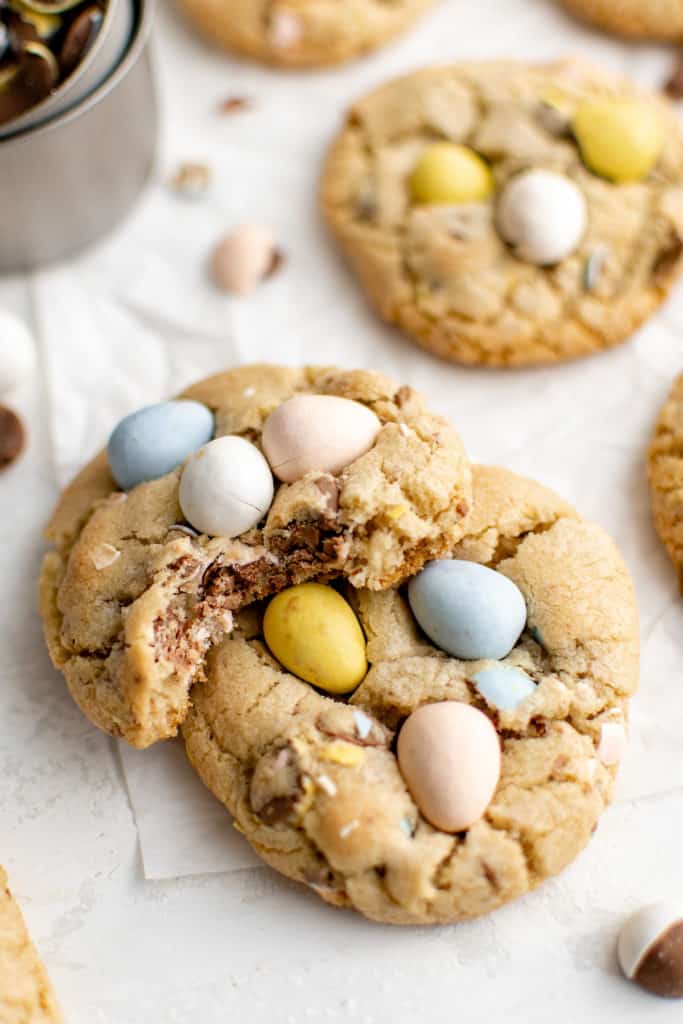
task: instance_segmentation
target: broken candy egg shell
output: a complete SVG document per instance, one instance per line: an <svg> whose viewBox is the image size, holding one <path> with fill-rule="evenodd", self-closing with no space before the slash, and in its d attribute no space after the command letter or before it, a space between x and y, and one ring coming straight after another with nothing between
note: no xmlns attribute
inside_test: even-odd
<svg viewBox="0 0 683 1024"><path fill-rule="evenodd" d="M445 832L454 833L468 828L483 816L495 792L500 775L501 751L497 732L485 714L470 705L448 701L424 705L410 715L403 726L398 738L397 755L400 770L406 784L421 813L431 824Z"/></svg>
<svg viewBox="0 0 683 1024"><path fill-rule="evenodd" d="M262 436L263 449L275 475L284 482L290 483L313 471L337 474L371 448L381 427L380 421L373 411L360 403L336 396L316 395L299 395L279 405L266 421Z"/></svg>
<svg viewBox="0 0 683 1024"><path fill-rule="evenodd" d="M491 664L475 673L471 679L480 694L486 701L488 705L503 711L513 711L525 700L535 692L537 684L523 671L513 666L498 664Z"/></svg>
<svg viewBox="0 0 683 1024"><path fill-rule="evenodd" d="M301 679L330 693L347 693L356 688L367 672L366 641L358 619L350 606L339 593L329 586L315 583L307 583L289 588L272 599L267 608L263 622L264 637L270 650L285 668Z"/></svg>
<svg viewBox="0 0 683 1024"><path fill-rule="evenodd" d="M214 420L211 411L203 404L189 399L160 403L137 410L120 421L110 436L107 449L110 469L117 484L124 490L129 490L141 483L159 478L176 469L186 458L209 440L214 433Z"/></svg>
<svg viewBox="0 0 683 1024"><path fill-rule="evenodd" d="M19 387L31 374L36 364L36 347L32 334L23 320L8 311L0 309L0 396L4 396Z"/></svg>
<svg viewBox="0 0 683 1024"><path fill-rule="evenodd" d="M246 439L230 434L211 441L190 457L184 467L180 482L179 501L183 514L190 525L203 534L234 538L255 526L267 513L273 499L274 485L269 466L260 451Z"/></svg>
<svg viewBox="0 0 683 1024"><path fill-rule="evenodd" d="M620 932L617 949L618 961L625 976L655 994L671 998L683 998L683 901L678 900L670 902L660 902L643 907L627 919Z"/></svg>
<svg viewBox="0 0 683 1024"><path fill-rule="evenodd" d="M243 225L224 237L214 248L211 259L211 271L214 282L221 290L240 295L246 295L253 291L272 269L276 251L276 243L271 231L267 228L255 225Z"/></svg>

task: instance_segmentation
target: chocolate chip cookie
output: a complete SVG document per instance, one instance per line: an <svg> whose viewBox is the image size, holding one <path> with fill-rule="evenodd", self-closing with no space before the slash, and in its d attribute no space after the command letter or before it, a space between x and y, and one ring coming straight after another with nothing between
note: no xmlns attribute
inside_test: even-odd
<svg viewBox="0 0 683 1024"><path fill-rule="evenodd" d="M367 672L349 696L332 698L329 674L341 657L326 665L318 644L298 676L284 667L286 633L272 628L273 604L247 609L238 616L236 631L209 655L206 679L193 691L193 705L182 729L188 754L201 778L235 818L235 824L267 863L336 906L351 906L372 919L399 924L444 923L482 915L527 892L571 862L586 844L610 798L626 735L627 702L638 682L638 620L632 584L618 551L607 535L546 488L502 469L477 466L474 470L474 504L466 535L453 547L454 559L498 579L498 590L520 590L526 609L504 641L503 650L485 650L488 632L500 633L500 616L466 638L485 647L458 658L437 647L419 627L413 609L419 607L413 587L377 592L339 587L329 607L345 600L353 606L367 639ZM441 743L433 721L425 730L424 711L431 717L448 713L451 726L464 718L459 750ZM474 755L460 773L444 772L469 744ZM470 589L466 609L481 603L478 585ZM296 639L290 617L289 654ZM339 629L328 632L330 645L338 641Z"/></svg>
<svg viewBox="0 0 683 1024"><path fill-rule="evenodd" d="M54 547L45 558L41 581L41 606L50 654L83 711L97 726L140 747L174 734L188 711L190 687L203 676L207 652L231 630L233 613L250 603L302 581L345 576L354 587L387 588L450 548L462 534L470 505L470 469L460 441L448 423L428 411L419 395L377 373L317 368L293 369L258 364L229 371L191 387L181 401L148 408L124 420L113 433L108 450L90 463L62 495L46 534ZM326 398L363 421L353 440L359 455L346 464L329 416L315 430L286 432L307 407ZM283 460L282 451L302 441L295 459ZM263 441L276 478L261 451ZM354 433L348 418L346 440ZM244 464L243 479L233 471Z"/></svg>
<svg viewBox="0 0 683 1024"><path fill-rule="evenodd" d="M62 1020L48 977L28 934L21 912L8 887L8 880L4 869L0 866L0 1021L4 1024L59 1024Z"/></svg>
<svg viewBox="0 0 683 1024"><path fill-rule="evenodd" d="M674 41L683 39L683 0L562 0L566 7L574 13L607 30L622 35L639 38L649 38Z"/></svg>
<svg viewBox="0 0 683 1024"><path fill-rule="evenodd" d="M629 82L577 60L537 66L502 61L426 69L385 85L353 105L330 151L322 177L321 204L328 225L376 311L430 351L458 362L505 367L555 362L597 352L626 340L663 302L683 266L683 141L673 109L662 97L640 91Z"/></svg>
<svg viewBox="0 0 683 1024"><path fill-rule="evenodd" d="M181 8L193 24L211 41L226 48L245 54L263 62L284 67L311 67L332 65L352 58L378 47L405 29L433 4L434 0L340 0L179 0Z"/></svg>

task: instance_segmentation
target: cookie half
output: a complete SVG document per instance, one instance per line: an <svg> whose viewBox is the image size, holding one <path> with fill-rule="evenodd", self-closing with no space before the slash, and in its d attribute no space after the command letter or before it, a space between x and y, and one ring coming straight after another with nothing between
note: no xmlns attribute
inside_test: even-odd
<svg viewBox="0 0 683 1024"><path fill-rule="evenodd" d="M329 153L321 182L321 204L327 223L376 312L434 353L458 363L515 366L555 362L594 353L622 342L656 310L681 272L683 245L683 143L674 111L661 97L640 92L629 82L582 62L569 61L539 66L500 61L427 69L389 83L353 105ZM587 156L613 133L596 162L602 174L591 169L577 140L576 119L588 111ZM503 217L502 202L509 187L530 172L544 172L519 191ZM616 101L615 124L605 122L603 102ZM634 116L627 103L635 103L643 133L633 131ZM518 231L527 232L526 245L510 244ZM610 180L612 172L634 180Z"/></svg>
<svg viewBox="0 0 683 1024"><path fill-rule="evenodd" d="M342 3L337 0L179 0L180 7L190 20L209 40L218 45L247 55L265 63L291 68L324 66L343 62L380 46L405 29L421 14L433 5L433 0L346 0Z"/></svg>
<svg viewBox="0 0 683 1024"><path fill-rule="evenodd" d="M84 713L99 727L140 747L174 734L187 712L190 686L203 675L206 653L232 627L232 613L289 585L307 580L346 576L354 587L380 589L390 586L449 548L462 535L470 504L470 468L458 437L446 421L428 412L419 394L376 373L318 368L293 369L265 365L242 367L198 383L184 394L213 412L216 438L235 434L259 449L264 423L288 398L307 395L336 396L359 403L377 417L379 430L369 450L336 473L314 471L291 483L276 483L273 502L254 528L234 538L199 533L189 527L179 504L181 467L123 493L113 480L105 453L94 460L64 492L46 533L55 548L45 558L41 581L41 606L50 654Z"/></svg>
<svg viewBox="0 0 683 1024"><path fill-rule="evenodd" d="M572 12L600 27L614 33L630 37L677 41L683 38L683 0L563 0L564 5Z"/></svg>
<svg viewBox="0 0 683 1024"><path fill-rule="evenodd" d="M451 922L487 913L561 871L585 846L610 798L625 735L627 699L637 687L639 658L637 613L632 584L615 545L600 528L582 521L574 510L549 490L500 468L474 467L474 509L467 534L455 548L455 558L494 568L517 586L527 602L527 625L510 653L499 662L459 660L436 648L418 627L403 590L349 593L366 635L369 671L348 701L330 698L284 669L264 644L262 614L255 607L241 614L237 631L211 653L206 681L196 687L183 733L189 758L208 788L222 801L259 856L283 874L304 883L333 905L353 907L371 919L400 924ZM502 751L500 779L490 802L478 820L455 834L429 824L403 778L395 750L405 722L417 709L441 701L477 708L495 728ZM532 694L504 711L478 687L479 672L492 668L515 671L526 679Z"/></svg>
<svg viewBox="0 0 683 1024"><path fill-rule="evenodd" d="M648 470L653 517L656 529L677 571L680 584L683 590L683 373L676 380L657 421L648 456Z"/></svg>
<svg viewBox="0 0 683 1024"><path fill-rule="evenodd" d="M8 880L4 869L0 866L0 1020L5 1024L59 1024L62 1020L49 979L28 934L20 909L14 900L8 886Z"/></svg>

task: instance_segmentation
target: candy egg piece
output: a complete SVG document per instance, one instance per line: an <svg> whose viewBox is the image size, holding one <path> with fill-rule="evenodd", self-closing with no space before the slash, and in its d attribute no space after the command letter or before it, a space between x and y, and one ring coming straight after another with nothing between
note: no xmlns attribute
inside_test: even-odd
<svg viewBox="0 0 683 1024"><path fill-rule="evenodd" d="M619 764L626 752L628 739L625 726L619 722L606 722L601 725L600 738L597 750L598 759L607 766Z"/></svg>
<svg viewBox="0 0 683 1024"><path fill-rule="evenodd" d="M211 259L211 270L214 282L221 290L240 295L249 294L275 267L277 249L274 237L269 229L256 225L242 225L227 235L215 246Z"/></svg>
<svg viewBox="0 0 683 1024"><path fill-rule="evenodd" d="M505 665L493 665L479 671L473 675L472 680L477 690L490 706L502 711L510 711L514 709L535 692L536 685L526 673L516 667Z"/></svg>
<svg viewBox="0 0 683 1024"><path fill-rule="evenodd" d="M366 641L360 624L350 605L331 587L315 583L304 583L283 591L270 601L263 620L263 633L268 647L281 664L293 674L319 688L331 693L347 693L357 687L367 672Z"/></svg>
<svg viewBox="0 0 683 1024"><path fill-rule="evenodd" d="M143 408L125 417L112 432L108 444L109 467L116 482L123 490L129 490L141 483L162 477L182 463L187 456L207 442L212 436L214 429L213 415L205 405L194 401L180 400L161 403Z"/></svg>
<svg viewBox="0 0 683 1024"><path fill-rule="evenodd" d="M573 121L574 132L584 161L589 168L597 174L613 181L622 183L639 181L653 169L659 159L664 143L662 125L653 106L634 100L611 98L603 98L584 102L576 110Z"/></svg>
<svg viewBox="0 0 683 1024"><path fill-rule="evenodd" d="M397 752L399 768L409 790L422 815L434 826L446 832L453 833L468 828L483 816L494 794L500 774L501 755L499 737L489 719L481 712L470 705L454 702L441 702L422 706L409 716L399 734Z"/></svg>
<svg viewBox="0 0 683 1024"><path fill-rule="evenodd" d="M506 657L515 645L525 625L527 613L525 599L517 586L502 574L480 564L457 559L443 559L430 562L409 584L408 597L412 611L422 629L435 645L455 657L465 660L499 660Z"/></svg>
<svg viewBox="0 0 683 1024"><path fill-rule="evenodd" d="M35 342L29 329L23 320L6 310L0 310L0 395L5 395L17 388L29 377L34 368L36 360Z"/></svg>
<svg viewBox="0 0 683 1024"><path fill-rule="evenodd" d="M373 411L360 403L336 396L316 395L300 395L287 400L275 409L265 423L262 436L263 449L274 473L282 481L290 483L313 471L337 474L371 448L381 427L380 421Z"/></svg>
<svg viewBox="0 0 683 1024"><path fill-rule="evenodd" d="M497 221L501 236L515 249L517 257L532 264L542 266L556 264L568 256L579 244L585 232L587 223L587 209L583 193L572 181L560 174L546 170L536 169L519 174L510 180L502 192L497 213Z"/></svg>
<svg viewBox="0 0 683 1024"><path fill-rule="evenodd" d="M248 441L238 436L226 435L209 442L191 456L184 467L180 482L179 501L183 514L190 525L200 532L212 536L236 537L255 526L266 514L273 500L274 486L269 466L260 451Z"/></svg>
<svg viewBox="0 0 683 1024"><path fill-rule="evenodd" d="M409 189L414 202L428 204L467 203L484 200L493 192L493 178L489 166L475 151L466 146L447 142L438 142L427 147L413 169L409 179Z"/></svg>
<svg viewBox="0 0 683 1024"><path fill-rule="evenodd" d="M669 998L683 998L683 902L678 901L673 903L657 903L642 908L628 919L621 930L618 941L618 958L621 969L626 977L654 994Z"/></svg>

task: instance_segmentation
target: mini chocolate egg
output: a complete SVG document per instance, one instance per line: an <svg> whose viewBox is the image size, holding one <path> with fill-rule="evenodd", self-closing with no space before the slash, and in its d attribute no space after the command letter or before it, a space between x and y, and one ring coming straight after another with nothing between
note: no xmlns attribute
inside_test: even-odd
<svg viewBox="0 0 683 1024"><path fill-rule="evenodd" d="M500 774L501 754L498 734L486 715L470 705L448 701L421 706L408 717L399 734L397 752L399 768L409 790L422 815L435 827L451 834L468 828L483 816L495 792Z"/></svg>
<svg viewBox="0 0 683 1024"><path fill-rule="evenodd" d="M576 111L573 121L574 132L584 161L593 172L615 182L623 183L641 181L655 167L664 145L664 136L660 119L653 105L630 99L610 97L584 101Z"/></svg>
<svg viewBox="0 0 683 1024"><path fill-rule="evenodd" d="M108 447L109 466L116 483L124 490L129 490L141 483L162 477L180 465L186 457L206 443L213 436L214 422L212 412L203 404L188 399L161 403L140 409L121 420L110 436Z"/></svg>
<svg viewBox="0 0 683 1024"><path fill-rule="evenodd" d="M211 270L214 282L221 290L240 295L250 294L275 268L278 261L278 252L274 237L269 229L255 225L243 225L224 237L215 247L211 259Z"/></svg>
<svg viewBox="0 0 683 1024"><path fill-rule="evenodd" d="M28 378L34 368L36 360L35 342L32 335L24 321L8 311L0 310L0 395L5 395L14 390Z"/></svg>
<svg viewBox="0 0 683 1024"><path fill-rule="evenodd" d="M274 486L269 466L260 451L247 440L238 436L226 435L209 442L191 456L184 467L180 482L179 501L183 514L193 528L208 535L234 538L255 526L267 513L273 500Z"/></svg>
<svg viewBox="0 0 683 1024"><path fill-rule="evenodd" d="M503 574L477 563L454 559L441 559L430 563L409 583L408 596L412 611L422 629L435 645L453 656L464 660L503 659L510 653L525 626L527 610L525 600L519 588Z"/></svg>
<svg viewBox="0 0 683 1024"><path fill-rule="evenodd" d="M268 647L285 668L302 679L330 693L347 693L357 687L367 672L366 641L360 624L350 605L332 587L314 583L305 583L284 590L270 601L263 620L263 633Z"/></svg>
<svg viewBox="0 0 683 1024"><path fill-rule="evenodd" d="M536 684L524 671L513 666L498 664L484 668L473 675L472 680L477 690L490 706L502 711L513 710L528 697L535 692Z"/></svg>
<svg viewBox="0 0 683 1024"><path fill-rule="evenodd" d="M579 244L585 232L587 223L587 208L583 193L571 180L560 174L548 170L536 169L521 173L511 179L502 192L497 212L497 222L502 237L513 247L518 258L532 264L542 266L556 264L568 256Z"/></svg>
<svg viewBox="0 0 683 1024"><path fill-rule="evenodd" d="M290 483L313 471L337 474L371 448L381 427L381 423L375 413L360 403L336 396L318 395L298 395L284 402L268 417L263 430L262 441L264 451L274 473L282 481Z"/></svg>
<svg viewBox="0 0 683 1024"><path fill-rule="evenodd" d="M683 901L667 903L662 902L644 907L627 920L620 933L618 943L618 959L624 976L656 995L669 998L683 998Z"/></svg>
<svg viewBox="0 0 683 1024"><path fill-rule="evenodd" d="M436 142L425 149L410 175L409 186L413 202L431 204L470 203L484 200L492 193L494 185L492 173L487 163L472 149L463 145L447 142Z"/></svg>

